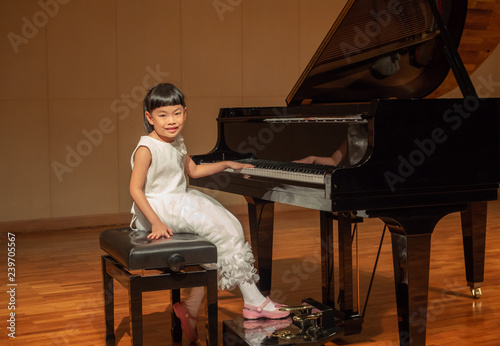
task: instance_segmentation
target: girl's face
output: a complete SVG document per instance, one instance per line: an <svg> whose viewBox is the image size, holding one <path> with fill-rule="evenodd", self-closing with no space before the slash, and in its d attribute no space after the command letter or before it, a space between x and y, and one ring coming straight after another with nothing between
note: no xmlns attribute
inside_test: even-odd
<svg viewBox="0 0 500 346"><path fill-rule="evenodd" d="M181 131L183 128L187 113L187 108L180 105L176 105L172 106L165 106L154 109L151 113L147 112L145 114L150 124L154 126L154 131L159 138L165 142L171 143L174 139Z"/></svg>

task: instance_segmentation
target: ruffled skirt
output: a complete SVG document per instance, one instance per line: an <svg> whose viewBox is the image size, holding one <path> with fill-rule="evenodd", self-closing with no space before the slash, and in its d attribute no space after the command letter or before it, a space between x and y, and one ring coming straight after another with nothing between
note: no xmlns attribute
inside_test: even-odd
<svg viewBox="0 0 500 346"><path fill-rule="evenodd" d="M186 193L169 194L165 196L147 196L150 205L163 222L176 233L191 233L199 235L216 245L218 253L218 261L217 265L220 290L231 290L241 283L255 283L260 279L254 266L254 257L249 244L245 241L243 230L239 221L216 200L194 189L187 189ZM132 222L136 229L150 231L151 225L135 205L131 208L134 215Z"/></svg>

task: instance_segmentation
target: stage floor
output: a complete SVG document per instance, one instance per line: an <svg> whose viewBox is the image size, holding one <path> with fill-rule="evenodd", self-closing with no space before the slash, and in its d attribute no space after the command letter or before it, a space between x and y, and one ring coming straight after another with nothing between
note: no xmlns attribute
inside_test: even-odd
<svg viewBox="0 0 500 346"><path fill-rule="evenodd" d="M104 321L99 240L99 234L104 228L91 228L49 232L15 233L15 269L17 285L15 291L15 345L104 345ZM439 222L432 237L432 245L427 332L427 345L499 345L498 336L500 326L500 202L491 202L489 206L486 248L485 279L480 300L473 300L466 284L459 213L449 215ZM273 287L271 298L280 303L296 305L304 298L321 299L319 212L297 208L278 211L275 217ZM397 321L390 238L386 233L361 334L341 337L326 345L386 346L398 344ZM170 330L170 295L165 292L150 292L143 295L145 345L171 345ZM368 286L384 224L380 220L370 219L359 225L360 308L362 312ZM115 325L118 345L130 345L127 291L120 285L115 285ZM229 292L219 291L219 339L222 345L222 322L242 318L243 303L239 290ZM7 272L7 234L1 234L0 266L3 277L4 291L0 296L1 316L4 321L10 318L8 307L11 300L6 288ZM201 345L205 345L204 315L202 311L198 324ZM238 217L248 233L248 219L245 213L236 213ZM8 338L9 330L3 328L0 338L3 345Z"/></svg>

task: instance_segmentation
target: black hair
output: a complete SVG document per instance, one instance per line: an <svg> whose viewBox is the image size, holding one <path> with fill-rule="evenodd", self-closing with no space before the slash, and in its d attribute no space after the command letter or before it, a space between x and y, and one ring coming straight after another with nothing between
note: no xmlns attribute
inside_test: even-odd
<svg viewBox="0 0 500 346"><path fill-rule="evenodd" d="M153 110L160 107L169 106L181 105L185 107L184 95L181 90L174 85L169 83L162 83L156 85L149 89L144 99L143 104L143 108L144 126L147 133L151 133L155 128L149 123L145 113L148 112L151 114Z"/></svg>

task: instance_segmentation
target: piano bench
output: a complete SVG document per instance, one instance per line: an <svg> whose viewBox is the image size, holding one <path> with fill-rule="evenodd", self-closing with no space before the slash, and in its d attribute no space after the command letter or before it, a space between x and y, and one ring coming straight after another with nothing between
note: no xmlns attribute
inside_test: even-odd
<svg viewBox="0 0 500 346"><path fill-rule="evenodd" d="M217 345L218 339L217 296L217 249L214 244L199 236L192 234L175 234L170 239L164 238L156 240L147 239L148 232L140 231L135 231L129 228L105 229L100 235L100 247L106 254L102 255L102 270L104 290L104 296L106 331L106 345L115 345L114 322L114 279L129 290L130 332L132 345L143 345L142 306L142 293L151 291L170 290L172 305L180 301L180 288L206 286L206 293L207 345ZM181 342L182 332L179 320L172 311L172 336L173 342Z"/></svg>

